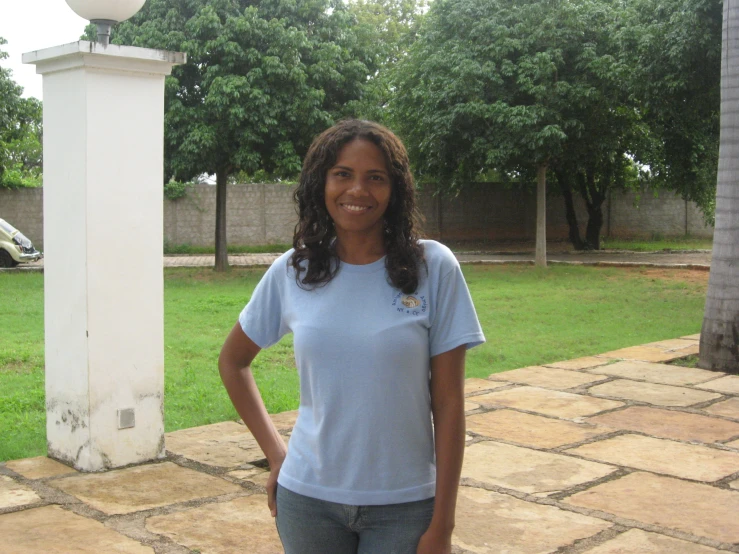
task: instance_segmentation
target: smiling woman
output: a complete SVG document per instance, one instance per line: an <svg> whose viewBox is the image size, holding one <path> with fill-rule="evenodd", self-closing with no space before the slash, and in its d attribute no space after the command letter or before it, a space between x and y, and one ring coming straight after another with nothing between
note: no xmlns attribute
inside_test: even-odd
<svg viewBox="0 0 739 554"><path fill-rule="evenodd" d="M371 121L346 120L317 136L306 155L295 196L299 214L292 250L280 257L265 274L224 344L219 361L220 374L234 405L269 460L268 503L287 554L382 552L420 554L451 553L451 536L464 447L464 367L466 350L485 342L459 263L448 248L432 240L420 240L417 234L413 180L405 147L391 131ZM259 352L291 332L300 383L299 414L287 449L266 411L249 367Z"/></svg>

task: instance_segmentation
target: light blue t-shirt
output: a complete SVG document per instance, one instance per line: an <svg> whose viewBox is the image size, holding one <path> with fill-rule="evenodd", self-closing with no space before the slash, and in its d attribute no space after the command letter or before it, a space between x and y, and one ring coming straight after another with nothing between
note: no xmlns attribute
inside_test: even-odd
<svg viewBox="0 0 739 554"><path fill-rule="evenodd" d="M291 331L294 335L294 352L300 379L300 402L299 413L278 480L280 485L301 495L344 504L369 505L401 503L431 498L435 493L435 457L430 404L430 358L464 344L471 348L485 341L458 262L450 250L436 241L423 241L428 273L423 268L418 289L409 296L388 284L384 258L363 266L341 263L337 275L327 285L309 290L298 287L290 260L292 249L275 261L259 283L239 319L245 334L264 349Z"/></svg>

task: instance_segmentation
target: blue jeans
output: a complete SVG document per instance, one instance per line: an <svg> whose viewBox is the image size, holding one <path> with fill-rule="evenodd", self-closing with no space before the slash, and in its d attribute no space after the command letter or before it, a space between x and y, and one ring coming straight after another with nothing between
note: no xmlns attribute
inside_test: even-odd
<svg viewBox="0 0 739 554"><path fill-rule="evenodd" d="M413 502L386 505L352 506L317 499L298 494L278 485L276 498L277 510L276 525L286 554L415 554L419 540L428 528L433 514L434 498Z"/></svg>

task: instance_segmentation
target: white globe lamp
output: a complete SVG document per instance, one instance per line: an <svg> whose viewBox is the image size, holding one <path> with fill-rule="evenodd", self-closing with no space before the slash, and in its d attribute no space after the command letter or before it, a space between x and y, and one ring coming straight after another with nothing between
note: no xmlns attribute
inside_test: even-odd
<svg viewBox="0 0 739 554"><path fill-rule="evenodd" d="M69 7L78 15L83 18L88 20L97 26L98 42L107 46L109 42L111 25L127 20L138 12L143 6L146 0L65 0Z"/></svg>

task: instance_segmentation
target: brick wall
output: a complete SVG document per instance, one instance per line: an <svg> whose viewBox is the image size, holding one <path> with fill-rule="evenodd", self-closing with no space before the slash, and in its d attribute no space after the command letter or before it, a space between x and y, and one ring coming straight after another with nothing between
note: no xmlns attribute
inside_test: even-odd
<svg viewBox="0 0 739 554"><path fill-rule="evenodd" d="M433 194L427 190L420 190L418 204L425 218L424 229L428 236L445 240L472 240L533 239L535 235L536 204L534 192L492 184L474 184L465 188L464 193L454 197ZM626 238L649 237L655 235L712 237L713 229L704 225L700 210L672 193L663 191L657 196L645 189L639 193L616 193L603 206L604 217L603 236ZM297 220L292 200L293 187L277 184L248 184L229 186L227 209L228 242L235 245L251 245L277 243L291 243L294 226ZM171 245L213 246L214 242L215 216L215 185L197 185L189 189L185 198L164 201L164 240ZM43 249L42 189L0 190L0 217L19 228L39 249ZM568 231L562 198L552 195L548 200L547 213L548 235L549 239L567 239ZM584 204L576 198L576 209L582 234L588 221Z"/></svg>

